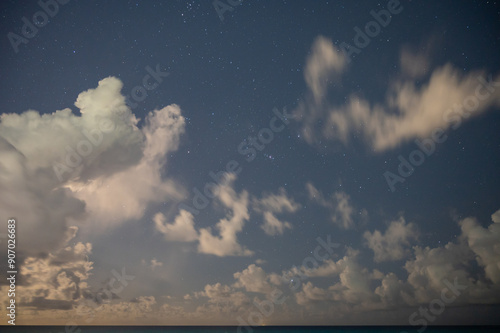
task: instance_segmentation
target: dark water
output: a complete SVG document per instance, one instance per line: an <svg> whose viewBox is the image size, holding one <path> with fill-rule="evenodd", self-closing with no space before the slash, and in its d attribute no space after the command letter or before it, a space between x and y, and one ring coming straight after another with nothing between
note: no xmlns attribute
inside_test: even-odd
<svg viewBox="0 0 500 333"><path fill-rule="evenodd" d="M201 326L193 327L175 327L171 326L155 327L142 327L90 326L71 327L57 326L36 326L32 327L24 326L0 326L0 332L29 332L52 333L137 333L201 333L203 332L214 333L285 333L289 332L296 333L402 333L449 333L453 332L460 333L483 332L489 333L500 332L500 327L483 327L479 326L459 327L442 326L434 327L428 327L420 332L417 329L421 327L386 326L330 327L318 327L304 326L300 327L294 326L254 327L233 327L229 326L215 327L205 327Z"/></svg>

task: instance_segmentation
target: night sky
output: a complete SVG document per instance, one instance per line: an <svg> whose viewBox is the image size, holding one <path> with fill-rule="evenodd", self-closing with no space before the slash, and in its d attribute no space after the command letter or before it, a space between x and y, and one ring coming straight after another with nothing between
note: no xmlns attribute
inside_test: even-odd
<svg viewBox="0 0 500 333"><path fill-rule="evenodd" d="M411 325L419 328L434 324L498 324L500 297L500 7L497 1L214 1L62 1L10 1L1 1L0 178L1 264L0 301L3 307L9 304L7 279L7 219L16 219L16 324L139 325Z"/></svg>

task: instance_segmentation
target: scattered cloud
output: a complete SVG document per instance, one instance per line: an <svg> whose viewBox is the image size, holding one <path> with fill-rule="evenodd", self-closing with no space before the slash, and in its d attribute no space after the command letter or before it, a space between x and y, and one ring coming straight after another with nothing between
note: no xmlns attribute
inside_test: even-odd
<svg viewBox="0 0 500 333"><path fill-rule="evenodd" d="M61 247L43 258L33 257L27 257L20 267L20 276L18 281L23 281L16 284L16 301L23 305L27 309L39 310L54 309L59 309L70 310L78 301L83 299L84 295L88 292L88 286L87 282L93 268L93 262L89 261L88 257L91 253L93 246L89 243L78 242L74 245L69 245L70 241L74 239L78 229L75 227L70 227L67 231ZM8 298L6 289L1 300L2 306L7 306Z"/></svg>
<svg viewBox="0 0 500 333"><path fill-rule="evenodd" d="M277 235L281 235L284 233L285 229L292 229L292 225L288 222L285 221L283 222L277 219L273 213L269 212L264 212L264 223L261 227L267 235L273 236Z"/></svg>
<svg viewBox="0 0 500 333"><path fill-rule="evenodd" d="M322 140L338 141L347 144L355 133L361 135L372 149L379 152L396 147L413 139L423 139L429 137L437 129L445 130L451 127L456 128L466 119L480 114L492 106L500 106L500 89L498 89L500 77L493 78L480 71L475 71L464 74L449 63L434 70L427 81L419 86L413 78L393 82L387 93L387 98L384 104L373 104L359 96L352 95L343 106L332 106L327 104L323 94L326 88L319 89L315 81L306 80L311 94L315 97L313 102L305 99L294 112L295 119L301 123L301 132L306 142L313 144ZM412 77L422 76L427 65L424 55L415 55L404 49L401 54L401 62L404 70ZM313 45L311 59L321 58L324 53L341 55L330 43L321 42L322 48ZM330 73L335 74L338 70L331 68ZM418 61L417 65L411 61ZM413 68L410 72L409 67Z"/></svg>
<svg viewBox="0 0 500 333"><path fill-rule="evenodd" d="M276 235L280 235L284 233L285 229L292 229L292 225L288 222L279 220L275 215L276 213L289 212L296 212L301 206L292 199L294 198L289 198L285 189L281 188L279 190L279 194L269 194L260 199L253 198L253 207L256 212L263 214L264 219L264 223L261 227L267 235L273 236Z"/></svg>
<svg viewBox="0 0 500 333"><path fill-rule="evenodd" d="M493 214L492 215L491 217L493 222L498 223L500 223L500 209L498 210Z"/></svg>
<svg viewBox="0 0 500 333"><path fill-rule="evenodd" d="M202 292L195 292L194 295L197 298L204 297L208 298L208 303L214 304L222 307L218 308L223 310L225 312L232 312L236 311L241 307L249 304L249 300L245 294L240 291L236 291L233 287L219 283L211 285L207 284Z"/></svg>
<svg viewBox="0 0 500 333"><path fill-rule="evenodd" d="M350 196L344 192L340 191L335 192L329 199L326 199L322 193L310 183L306 183L306 189L308 193L309 199L318 204L329 209L331 213L331 220L342 229L350 229L355 226L354 217L354 209L350 202ZM368 214L365 209L361 209L358 214L364 222L367 218Z"/></svg>
<svg viewBox="0 0 500 333"><path fill-rule="evenodd" d="M217 199L224 206L232 211L228 215L217 223L215 228L219 231L220 236L213 236L211 228L202 228L199 232L199 242L198 251L202 253L211 254L218 256L251 256L253 252L240 245L238 242L236 234L242 231L244 224L249 218L248 208L249 200L248 192L244 191L238 195L232 187L233 183L237 176L231 173L225 177L224 182L218 186Z"/></svg>
<svg viewBox="0 0 500 333"><path fill-rule="evenodd" d="M375 254L375 262L379 262L395 260L400 260L409 254L410 241L418 239L418 232L416 226L412 223L406 223L402 216L398 221L392 221L384 234L377 230L372 233L366 231L363 236L366 239L367 245Z"/></svg>
<svg viewBox="0 0 500 333"><path fill-rule="evenodd" d="M343 53L337 51L330 40L322 36L316 38L313 44L311 53L307 60L304 74L305 80L313 95L315 102L318 103L324 98L328 84L329 79L336 78L343 72L347 64L346 58Z"/></svg>
<svg viewBox="0 0 500 333"><path fill-rule="evenodd" d="M344 256L337 261L327 260L317 267L309 268L302 266L283 272L283 278L302 277L301 288L294 294L297 304L310 307L316 312L326 307L338 314L346 315L354 311L364 313L373 310L385 310L398 307L417 307L440 298L443 290L449 287L446 281L453 285L459 285L461 295L450 306L460 306L466 304L496 304L500 296L499 270L500 254L498 247L500 243L500 234L499 223L495 222L484 228L473 218L465 218L459 222L462 232L455 242L450 242L444 246L436 248L415 246L410 253L398 248L401 244L401 240L413 238L410 233L415 227L401 219L390 224L385 234L377 232L365 234L368 238L387 243L391 251L378 253L382 259L394 260L396 258L402 258L402 253L406 253L410 256L403 266L407 273L407 278L398 277L398 273L389 271L384 273L376 269L371 270L361 265L359 259L360 251L348 247ZM334 281L329 286L319 287L316 283L320 277ZM395 239L391 239L392 234Z"/></svg>
<svg viewBox="0 0 500 333"><path fill-rule="evenodd" d="M298 210L300 206L294 199L289 197L284 187L279 189L279 194L268 194L264 196L260 199L254 199L253 202L255 210L259 212L269 211L275 213L290 212L294 212Z"/></svg>
<svg viewBox="0 0 500 333"><path fill-rule="evenodd" d="M157 267L162 267L163 265L163 263L159 261L155 258L153 258L149 263L144 260L143 258L142 263L145 265L149 266L150 269L154 271Z"/></svg>
<svg viewBox="0 0 500 333"><path fill-rule="evenodd" d="M421 51L416 51L411 49L410 46L405 46L401 48L400 55L400 63L401 69L403 74L413 79L421 78L427 74L430 69L430 59L427 52Z"/></svg>
<svg viewBox="0 0 500 333"><path fill-rule="evenodd" d="M497 210L492 216L493 223L488 226L488 228L483 228L475 218L467 218L461 221L460 224L463 236L469 248L474 252L477 261L480 266L484 268L485 272L485 277L495 284L500 286L500 221L498 217L500 210Z"/></svg>

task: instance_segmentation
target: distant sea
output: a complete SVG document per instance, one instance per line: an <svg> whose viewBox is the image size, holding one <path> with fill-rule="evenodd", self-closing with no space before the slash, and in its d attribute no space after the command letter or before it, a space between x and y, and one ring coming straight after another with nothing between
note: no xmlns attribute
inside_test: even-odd
<svg viewBox="0 0 500 333"><path fill-rule="evenodd" d="M420 327L402 326L345 326L341 327L337 326L275 326L257 327L217 326L164 326L160 327L144 326L83 326L67 328L63 326L0 326L0 332L71 333L163 333L202 333L204 332L211 333L301 333L400 333L404 332L411 333L418 333ZM420 333L477 333L475 332L487 333L500 332L500 327L486 326L468 326L464 327L454 326L435 326L427 328Z"/></svg>

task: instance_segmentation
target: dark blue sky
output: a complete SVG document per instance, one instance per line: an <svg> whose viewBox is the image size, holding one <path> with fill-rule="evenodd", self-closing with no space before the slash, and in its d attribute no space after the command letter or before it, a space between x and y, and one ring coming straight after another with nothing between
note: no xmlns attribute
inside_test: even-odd
<svg viewBox="0 0 500 333"><path fill-rule="evenodd" d="M500 300L499 240L500 178L500 90L499 86L500 10L496 1L249 1L233 6L226 1L70 1L64 4L48 1L50 17L31 38L22 36L23 18L32 23L46 14L32 16L44 8L35 1L4 1L0 3L1 30L0 149L1 191L10 194L0 201L3 219L14 216L26 225L17 232L27 240L19 248L25 292L19 295L29 311L39 310L42 316L26 316L24 323L63 323L68 313L76 313L77 323L87 323L77 306L96 296L123 267L135 277L115 298L100 305L90 324L117 323L158 324L236 324L254 310L253 298L268 299L272 289L284 290L288 300L261 323L288 324L399 324L420 326L408 320L420 306L427 306L456 277L469 288L432 323L489 323ZM184 211L212 179L209 173L223 171L229 161L237 161L240 172L217 184L218 195L195 213ZM111 119L115 129L92 147L75 167L64 163L69 151L88 139L83 132L101 133L97 124L103 117ZM340 246L335 254L315 268L304 267L304 261L327 235ZM260 148L254 145L255 159L247 161L242 142L270 127L273 120L284 127ZM419 149L415 140L428 140L436 129L446 136L429 155L413 152ZM451 121L446 112L469 98L479 101L468 115ZM398 173L398 164L416 154L425 158L407 178ZM357 29L367 34L370 20L379 28L362 48ZM289 288L298 269L307 275L298 288ZM73 170L58 180L57 162ZM463 308L483 311L477 322ZM360 50L354 55L341 51L346 43ZM43 268L47 276L36 279L28 273ZM219 16L213 4L231 7ZM388 183L387 172L405 182ZM380 13L385 27L374 21L373 13ZM285 109L288 116L283 122L276 115ZM117 109L129 116L117 121ZM477 89L487 97L478 100ZM494 81L487 88L481 80ZM31 294L43 295L35 302Z"/></svg>

